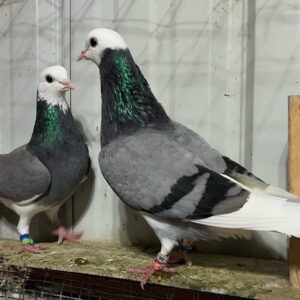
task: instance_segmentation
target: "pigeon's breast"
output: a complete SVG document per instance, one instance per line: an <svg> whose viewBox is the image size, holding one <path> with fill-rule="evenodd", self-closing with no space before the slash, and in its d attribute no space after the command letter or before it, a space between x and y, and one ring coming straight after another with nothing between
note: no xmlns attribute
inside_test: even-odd
<svg viewBox="0 0 300 300"><path fill-rule="evenodd" d="M57 146L51 154L49 153L44 159L44 163L48 169L51 175L51 185L48 192L39 203L53 206L65 200L72 195L83 179L86 175L89 157L86 145L82 142L73 142L65 142Z"/></svg>

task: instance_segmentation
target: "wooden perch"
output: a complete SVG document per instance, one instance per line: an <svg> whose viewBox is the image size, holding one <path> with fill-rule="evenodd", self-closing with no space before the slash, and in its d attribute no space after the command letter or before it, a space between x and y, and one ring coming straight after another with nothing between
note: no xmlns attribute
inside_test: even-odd
<svg viewBox="0 0 300 300"><path fill-rule="evenodd" d="M300 96L289 96L288 100L289 120L289 143L288 166L289 188L290 192L300 196ZM289 241L289 273L290 283L292 287L300 288L300 239L292 237Z"/></svg>

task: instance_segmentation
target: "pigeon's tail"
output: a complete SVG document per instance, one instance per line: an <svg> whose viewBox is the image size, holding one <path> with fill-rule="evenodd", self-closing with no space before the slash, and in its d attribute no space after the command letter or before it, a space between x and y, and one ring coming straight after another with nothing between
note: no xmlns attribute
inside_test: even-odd
<svg viewBox="0 0 300 300"><path fill-rule="evenodd" d="M275 187L271 185L269 185L263 192L269 195L291 199L298 199L298 200L300 204L300 197L299 197L294 194L288 192L282 189Z"/></svg>
<svg viewBox="0 0 300 300"><path fill-rule="evenodd" d="M205 219L192 221L200 224L223 228L227 228L266 231L275 231L286 234L290 236L300 237L300 204L297 199L292 199L277 197L256 192L251 193L247 202L242 208L235 212L228 214L215 216Z"/></svg>
<svg viewBox="0 0 300 300"><path fill-rule="evenodd" d="M241 177L241 176L237 177L237 176L234 178L225 174L222 174L222 176L232 181L241 186L245 189L252 191L260 192L265 194L273 196L286 198L291 199L298 199L298 200L300 204L300 197L297 196L282 189L265 183L258 180L253 177L245 176Z"/></svg>

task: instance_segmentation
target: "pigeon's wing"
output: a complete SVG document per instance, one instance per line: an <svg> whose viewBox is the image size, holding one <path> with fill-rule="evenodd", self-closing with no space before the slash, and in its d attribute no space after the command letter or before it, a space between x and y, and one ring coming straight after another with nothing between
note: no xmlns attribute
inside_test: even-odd
<svg viewBox="0 0 300 300"><path fill-rule="evenodd" d="M249 193L239 185L206 167L202 160L180 146L167 136L152 130L144 130L137 134L121 138L111 143L102 149L99 156L99 161L102 173L112 188L121 199L134 209L148 212L160 217L172 219L200 219L215 215L224 214L238 210L246 203Z"/></svg>
<svg viewBox="0 0 300 300"><path fill-rule="evenodd" d="M173 121L172 135L173 139L186 149L202 159L208 166L210 168L216 172L225 174L236 180L249 188L255 188L263 190L267 188L268 184L264 182L260 179L255 176L245 168L239 164L227 157L222 155L218 151L213 148L201 137L198 134L179 123Z"/></svg>
<svg viewBox="0 0 300 300"><path fill-rule="evenodd" d="M209 168L216 172L227 175L240 183L250 189L260 191L269 195L288 198L296 201L300 201L300 198L282 189L273 186L263 181L250 172L245 168L239 164L227 157L222 155L208 144L207 142L196 133L178 122L172 122L172 129L171 134L172 138L184 148L202 159Z"/></svg>
<svg viewBox="0 0 300 300"><path fill-rule="evenodd" d="M39 159L28 151L24 145L11 153L0 155L0 198L2 198L13 201L21 205L25 205L30 203L46 192L51 182L51 177L47 168L43 165Z"/></svg>

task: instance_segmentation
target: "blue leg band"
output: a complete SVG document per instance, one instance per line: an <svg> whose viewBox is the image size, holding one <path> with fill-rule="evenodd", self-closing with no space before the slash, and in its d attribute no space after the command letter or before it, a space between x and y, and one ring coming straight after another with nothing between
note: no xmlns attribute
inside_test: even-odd
<svg viewBox="0 0 300 300"><path fill-rule="evenodd" d="M179 252L186 254L190 254L192 250L192 247L181 246L179 249Z"/></svg>

